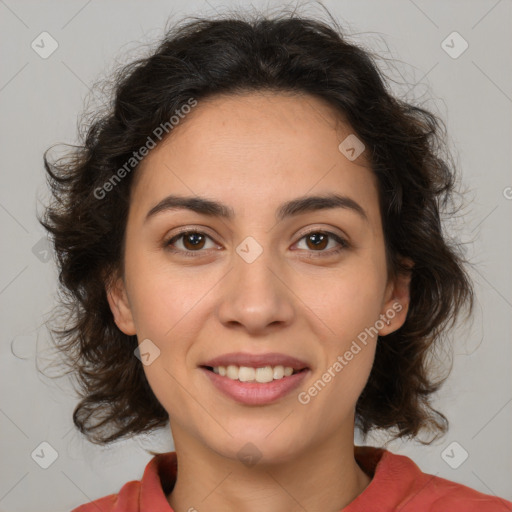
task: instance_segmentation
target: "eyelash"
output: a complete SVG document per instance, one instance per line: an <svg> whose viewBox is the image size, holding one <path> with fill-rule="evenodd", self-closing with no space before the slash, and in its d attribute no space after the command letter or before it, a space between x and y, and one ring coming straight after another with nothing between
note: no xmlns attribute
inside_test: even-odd
<svg viewBox="0 0 512 512"><path fill-rule="evenodd" d="M312 230L302 235L299 241L308 236L315 234L319 234L326 235L336 241L339 245L336 249L332 249L329 251L321 250L323 251L307 251L313 253L307 256L309 258L314 258L330 256L337 254L350 247L349 243L338 235L329 231L319 230ZM198 230L185 230L167 240L163 244L165 249L173 253L179 254L188 257L196 257L200 253L205 251L203 250L193 251L177 249L172 248L172 244L178 240L190 234L198 234L203 235L212 240L213 240L210 236L205 233ZM319 254L314 254L316 252Z"/></svg>

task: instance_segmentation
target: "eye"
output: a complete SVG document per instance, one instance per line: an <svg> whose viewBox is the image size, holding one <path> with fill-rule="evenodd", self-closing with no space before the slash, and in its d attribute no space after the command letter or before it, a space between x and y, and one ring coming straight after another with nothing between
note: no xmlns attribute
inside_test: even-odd
<svg viewBox="0 0 512 512"><path fill-rule="evenodd" d="M164 247L172 252L182 254L186 256L195 256L191 253L201 252L201 249L205 249L205 242L207 239L213 242L212 238L202 232L195 230L187 230L189 231L184 231L176 235L164 242ZM173 248L177 241L179 246L181 244L183 248Z"/></svg>
<svg viewBox="0 0 512 512"><path fill-rule="evenodd" d="M317 257L328 256L339 253L345 249L349 248L349 243L337 234L327 231L320 231L311 231L302 236L299 242L305 239L306 249L314 248L311 252L315 253L316 252L321 254L311 254L310 257ZM333 240L338 244L335 248L328 251L324 250L328 245L329 238Z"/></svg>

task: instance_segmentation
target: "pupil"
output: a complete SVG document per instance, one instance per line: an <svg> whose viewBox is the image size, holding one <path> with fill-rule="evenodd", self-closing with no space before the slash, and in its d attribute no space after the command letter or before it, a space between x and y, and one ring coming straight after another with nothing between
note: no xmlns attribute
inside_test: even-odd
<svg viewBox="0 0 512 512"><path fill-rule="evenodd" d="M189 234L186 238L187 244L193 245L191 246L193 247L197 247L201 242L202 235L198 233L191 233L193 234Z"/></svg>
<svg viewBox="0 0 512 512"><path fill-rule="evenodd" d="M318 248L324 242L327 237L325 234L320 233L316 233L309 235L309 237L308 237L310 241L313 241L314 246ZM315 241L315 238L316 240L318 236L318 240Z"/></svg>

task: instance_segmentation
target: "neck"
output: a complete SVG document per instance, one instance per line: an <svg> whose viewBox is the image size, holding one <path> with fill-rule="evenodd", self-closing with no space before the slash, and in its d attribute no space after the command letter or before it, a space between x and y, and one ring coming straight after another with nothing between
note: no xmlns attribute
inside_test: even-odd
<svg viewBox="0 0 512 512"><path fill-rule="evenodd" d="M354 457L353 435L348 442L333 446L332 442L315 445L285 461L247 466L239 460L224 457L188 438L186 443L176 442L184 440L173 429L178 463L176 485L167 500L175 512L192 511L211 512L221 510L227 512L243 510L249 512L265 510L269 512L312 511L339 511L355 499L370 484L371 478L362 471Z"/></svg>

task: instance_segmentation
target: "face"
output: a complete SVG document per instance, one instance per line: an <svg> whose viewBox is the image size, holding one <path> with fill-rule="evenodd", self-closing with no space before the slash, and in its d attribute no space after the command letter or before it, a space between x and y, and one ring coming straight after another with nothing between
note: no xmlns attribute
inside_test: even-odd
<svg viewBox="0 0 512 512"><path fill-rule="evenodd" d="M337 147L352 131L326 104L312 97L269 93L251 93L202 100L162 144L151 151L139 167L133 187L125 241L125 275L106 291L117 326L127 334L136 334L149 363L143 367L151 388L168 413L176 447L192 442L231 459L250 442L267 462L281 461L341 437L353 443L354 407L372 368L378 331L382 337L402 326L408 306L408 282L403 278L389 278L375 176L366 163L364 153L352 161ZM187 208L154 207L171 195L220 202L232 216L222 216L212 210L200 212ZM205 368L210 360L234 353L249 355L249 360L227 359L240 362L225 375ZM302 203L302 208L281 209L283 204L307 197L337 195L343 199L329 209L326 201ZM254 373L243 368L238 379L277 378L269 383L235 381L237 366L259 368L268 364L273 368ZM280 364L296 368L293 375L280 378ZM284 357L296 358L295 365Z"/></svg>

